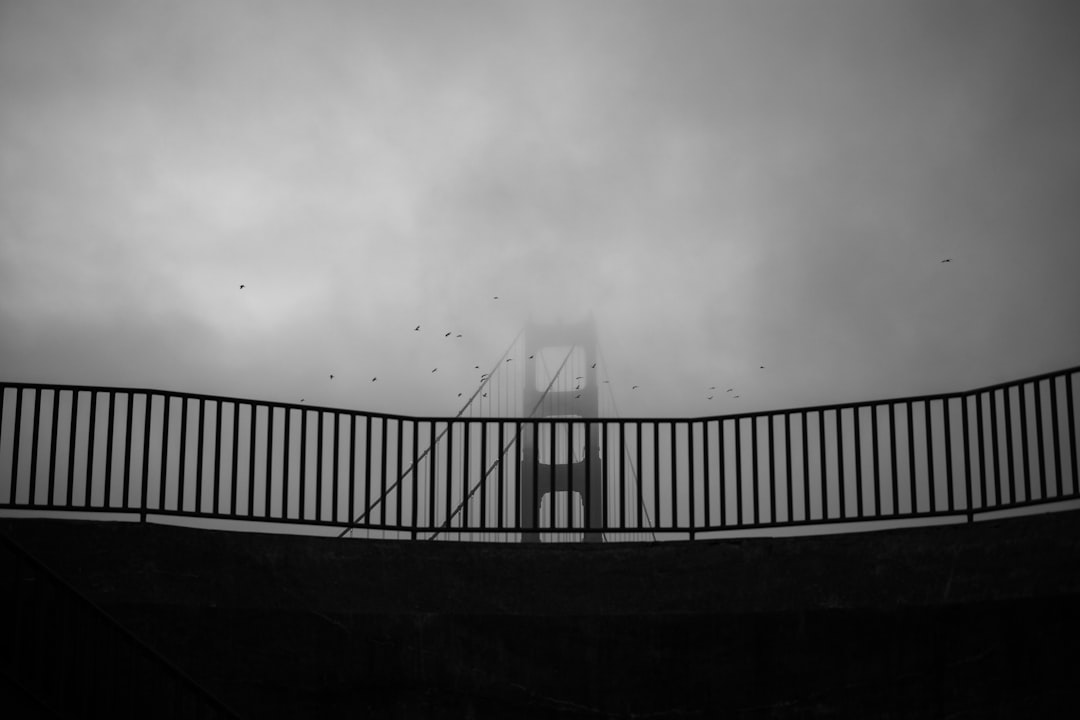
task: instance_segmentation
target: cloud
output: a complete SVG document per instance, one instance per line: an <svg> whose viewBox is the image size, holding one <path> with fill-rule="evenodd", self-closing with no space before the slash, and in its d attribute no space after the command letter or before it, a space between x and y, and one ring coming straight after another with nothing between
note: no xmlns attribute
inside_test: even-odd
<svg viewBox="0 0 1080 720"><path fill-rule="evenodd" d="M954 389L1071 364L1080 348L1072 332L1079 212L1072 196L1080 170L1075 140L1080 101L1070 29L1077 11L1058 5L851 2L599 3L116 3L6 3L0 25L0 292L6 341L0 359L8 376L103 377L161 378L155 368L170 367L194 388L235 386L290 397L330 366L384 375L397 392L351 387L348 400L379 406L442 409L427 366L495 357L527 318L568 320L594 312L613 372L665 390L626 398L627 413L695 414L696 389L729 378L754 389L743 396L762 407ZM466 330L460 351L413 338L415 324Z"/></svg>

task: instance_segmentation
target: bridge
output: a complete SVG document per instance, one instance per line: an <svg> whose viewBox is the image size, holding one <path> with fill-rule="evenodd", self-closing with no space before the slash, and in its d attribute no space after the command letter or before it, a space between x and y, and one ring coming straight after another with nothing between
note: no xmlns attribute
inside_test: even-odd
<svg viewBox="0 0 1080 720"><path fill-rule="evenodd" d="M597 367L600 355L591 321L575 325L531 326L517 336L454 417L421 417L149 389L0 382L0 509L212 522L214 527L280 528L353 537L511 542L692 540L754 530L949 519L972 521L985 514L1067 502L1078 498L1075 378L1080 366L954 393L692 418L618 418L612 393Z"/></svg>

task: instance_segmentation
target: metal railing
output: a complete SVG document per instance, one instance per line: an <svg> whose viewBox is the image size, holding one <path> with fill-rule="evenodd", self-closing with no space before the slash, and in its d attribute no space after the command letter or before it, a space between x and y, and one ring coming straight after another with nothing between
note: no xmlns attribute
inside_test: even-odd
<svg viewBox="0 0 1080 720"><path fill-rule="evenodd" d="M18 383L0 383L0 509L100 512L297 524L355 530L386 537L514 540L537 530L547 539L575 539L600 532L609 540L637 537L691 537L722 531L863 521L965 516L1079 498L1074 379L1079 367L958 393L688 419L478 418L423 418L156 390ZM579 491L546 494L524 503L522 488L534 493L546 472L551 487Z"/></svg>

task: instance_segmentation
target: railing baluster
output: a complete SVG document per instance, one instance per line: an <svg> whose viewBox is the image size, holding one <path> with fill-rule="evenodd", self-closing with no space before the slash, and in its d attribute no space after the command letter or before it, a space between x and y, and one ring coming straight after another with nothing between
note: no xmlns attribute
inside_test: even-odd
<svg viewBox="0 0 1080 720"><path fill-rule="evenodd" d="M387 490L386 486L387 482L387 442L388 419L384 417L381 420L380 447L380 498L379 502L380 508L380 520L382 525L387 525Z"/></svg>
<svg viewBox="0 0 1080 720"><path fill-rule="evenodd" d="M480 439L480 476L479 485L480 501L479 505L480 521L480 527L481 531L487 530L487 522L488 510L487 512L488 498L486 479L488 472L488 455L487 440L490 428L490 425L481 420L479 425L481 430ZM399 459L400 457L400 441L399 443Z"/></svg>
<svg viewBox="0 0 1080 720"><path fill-rule="evenodd" d="M936 494L935 469L933 444L931 402L929 399L924 402L924 418L925 425L924 430L926 438L928 478L928 491L930 511L932 513L936 512Z"/></svg>
<svg viewBox="0 0 1080 720"><path fill-rule="evenodd" d="M840 519L846 519L847 515L845 491L844 459L843 448L842 413L842 408L834 409L836 430L837 472L838 481L839 501Z"/></svg>
<svg viewBox="0 0 1080 720"><path fill-rule="evenodd" d="M349 414L348 441L349 466L348 471L347 504L346 521L351 522L357 517L356 506L356 450L357 418L356 414ZM414 527L418 525L414 508ZM414 473L414 486L416 481Z"/></svg>
<svg viewBox="0 0 1080 720"><path fill-rule="evenodd" d="M870 408L871 412L872 458L873 470L873 493L874 515L875 519L881 517L880 486L879 430L878 423L878 414L879 406L873 404Z"/></svg>
<svg viewBox="0 0 1080 720"><path fill-rule="evenodd" d="M900 514L899 505L899 487L898 468L897 447L896 443L897 431L895 416L895 403L891 402L888 405L889 433L890 437L890 473L892 508L892 515L896 516Z"/></svg>
<svg viewBox="0 0 1080 720"><path fill-rule="evenodd" d="M446 465L445 463L446 477L445 506L445 522L448 527L452 527L451 509L452 505L453 471L453 421L447 422L446 443Z"/></svg>
<svg viewBox="0 0 1080 720"><path fill-rule="evenodd" d="M998 507L1004 505L1001 493L1000 462L997 406L996 397L997 390L993 390L990 394L991 430L992 435L991 439L994 481L995 503Z"/></svg>
<svg viewBox="0 0 1080 720"><path fill-rule="evenodd" d="M566 442L565 455L567 474L566 511L566 529L570 529L574 527L573 521L574 511L576 504L574 470L575 469L573 452L575 444L574 425L572 421L565 422L566 434Z"/></svg>
<svg viewBox="0 0 1080 720"><path fill-rule="evenodd" d="M232 404L232 415L233 419L231 449L230 488L230 514L234 516L237 514L238 474L239 430L239 405L235 400Z"/></svg>
<svg viewBox="0 0 1080 720"><path fill-rule="evenodd" d="M702 424L702 446L703 468L703 493L704 515L704 527L711 527L712 523L711 518L711 501L709 488L711 480L710 476L709 431L710 421L706 420ZM789 469L789 480L790 478L790 467Z"/></svg>
<svg viewBox="0 0 1080 720"><path fill-rule="evenodd" d="M791 443L790 412L784 412L785 461L786 493L786 520L790 523L794 521L793 512L794 505L793 496L793 489L794 485L792 477L792 448Z"/></svg>
<svg viewBox="0 0 1080 720"><path fill-rule="evenodd" d="M1021 448L1022 466L1024 477L1025 500L1030 501L1034 495L1034 478L1031 471L1029 447L1027 404L1026 400L1027 394L1027 385L1022 383L1018 385L1020 409L1021 441Z"/></svg>
<svg viewBox="0 0 1080 720"><path fill-rule="evenodd" d="M672 492L672 529L678 528L678 489L676 485L678 476L676 469L675 460L678 456L678 448L676 444L675 427L678 423L671 422L666 425L671 430L670 437L671 448L669 451L672 463L672 476L671 480Z"/></svg>
<svg viewBox="0 0 1080 720"><path fill-rule="evenodd" d="M372 426L373 418L369 416L364 417L365 432L364 449L365 459L364 468L365 472L364 477L364 506L363 517L365 522L370 525L371 523L371 501L372 479L371 474ZM433 527L435 523L434 513L430 519ZM433 438L432 447L433 453L435 447Z"/></svg>
<svg viewBox="0 0 1080 720"><path fill-rule="evenodd" d="M76 450L78 409L80 392L76 389L72 391L72 408L69 423L68 464L66 502L67 507L73 507L74 503L74 473ZM13 474L12 501L14 503L14 472Z"/></svg>
<svg viewBox="0 0 1080 720"><path fill-rule="evenodd" d="M535 421L530 422L532 437L532 477L531 490L532 496L531 517L531 523L530 528L533 532L538 533L540 525L539 507L540 503L539 482L539 423Z"/></svg>
<svg viewBox="0 0 1080 720"><path fill-rule="evenodd" d="M775 416L770 414L765 416L768 425L767 440L769 471L769 506L770 512L769 523L777 523L776 512L776 489L774 443L774 430Z"/></svg>
<svg viewBox="0 0 1080 720"><path fill-rule="evenodd" d="M249 433L248 438L249 448L248 481L249 485L248 496L248 517L254 517L255 474L256 450L256 405L252 403L248 405L249 409Z"/></svg>
<svg viewBox="0 0 1080 720"><path fill-rule="evenodd" d="M123 498L122 507L126 511L130 506L130 470L131 463L133 411L134 393L129 391L126 395L125 424L125 436L124 469L122 487L122 494ZM50 504L51 502L51 489L50 491Z"/></svg>
<svg viewBox="0 0 1080 720"><path fill-rule="evenodd" d="M1055 491L1054 496L1058 498L1062 497L1063 483L1061 461L1061 455L1059 431L1059 422L1057 392L1057 376L1048 379L1051 407L1052 436L1055 479Z"/></svg>
<svg viewBox="0 0 1080 720"><path fill-rule="evenodd" d="M470 486L470 470L469 466L470 458L470 435L471 423L466 422L463 424L462 439L463 448L462 451L462 465L463 469L462 486L461 520L461 524L464 529L469 529L469 517L468 513L470 497L469 498Z"/></svg>
<svg viewBox="0 0 1080 720"><path fill-rule="evenodd" d="M220 467L222 436L222 401L219 399L215 401L215 429L213 470L212 487L213 496L212 505L212 513L216 515L219 513L220 505Z"/></svg>
<svg viewBox="0 0 1080 720"><path fill-rule="evenodd" d="M323 450L324 418L325 412L319 409L318 413L316 427L316 467L315 490L315 519L317 522L322 520L322 494L323 472Z"/></svg>
<svg viewBox="0 0 1080 720"><path fill-rule="evenodd" d="M339 473L340 459L340 428L341 412L335 412L332 416L333 421L332 463L331 471L332 475L331 484L331 523L338 523L340 501ZM400 516L398 525L401 526ZM352 520L351 516L347 520Z"/></svg>
<svg viewBox="0 0 1080 720"><path fill-rule="evenodd" d="M293 408L285 406L284 411L283 438L283 449L281 495L281 504L280 517L288 520L288 499L290 474L291 434L291 419L293 412ZM304 409L298 409L303 423ZM303 453L303 441L301 437L301 453Z"/></svg>
<svg viewBox="0 0 1080 720"><path fill-rule="evenodd" d="M497 449L498 456L496 461L498 466L497 479L497 528L501 531L505 526L504 514L505 493L504 489L505 481L505 464L504 459L505 437L504 422L500 421L497 422ZM591 438L591 432L589 432L586 442L588 443ZM588 503L588 497L592 495L588 493L586 503Z"/></svg>
<svg viewBox="0 0 1080 720"><path fill-rule="evenodd" d="M298 497L297 519L303 520L305 515L307 488L307 457L308 435L307 428L309 412L305 409L300 409L300 416L299 451L300 451L299 464Z"/></svg>
<svg viewBox="0 0 1080 720"><path fill-rule="evenodd" d="M660 452L659 429L659 422L653 422L653 481L654 511L655 515L654 524L657 528L663 528L662 520L660 496Z"/></svg>
<svg viewBox="0 0 1080 720"><path fill-rule="evenodd" d="M909 491L910 497L910 505L909 514L913 516L918 513L916 482L915 448L914 423L913 419L914 409L912 401L907 401L905 409L907 431Z"/></svg>
<svg viewBox="0 0 1080 720"><path fill-rule="evenodd" d="M861 426L861 408L855 407L852 412L854 436L854 446L856 505L856 518L862 518L864 514L863 507L862 466L861 441L860 424Z"/></svg>
<svg viewBox="0 0 1080 720"><path fill-rule="evenodd" d="M1042 393L1039 380L1034 381L1035 401L1036 425L1036 433L1040 486L1040 499L1046 499L1047 495L1044 442L1041 395Z"/></svg>
<svg viewBox="0 0 1080 720"><path fill-rule="evenodd" d="M397 509L397 527L400 529L404 527L403 521L404 491L403 454L404 432L405 421L400 418L397 421L397 446L396 459L397 463L395 471L397 494L396 511ZM335 489L336 487L336 451L335 449ZM336 429L337 425L335 420L335 444L336 442ZM335 504L337 495L335 490Z"/></svg>
<svg viewBox="0 0 1080 720"><path fill-rule="evenodd" d="M951 440L951 428L949 404L950 400L946 397L943 401L943 416L945 440L946 476L947 502L947 510L952 513L955 509L955 502L953 484L953 462Z"/></svg>
<svg viewBox="0 0 1080 720"><path fill-rule="evenodd" d="M689 498L688 506L689 514L689 520L688 525L691 531L689 539L694 540L693 528L697 527L697 522L695 510L695 501L694 444L693 440L694 430L694 424L689 422L685 424L687 432L687 455Z"/></svg>
<svg viewBox="0 0 1080 720"><path fill-rule="evenodd" d="M742 476L742 461L741 457L742 451L741 432L742 418L738 416L735 420L735 435L734 439L735 451L736 491L736 526L743 526L743 521Z"/></svg>
<svg viewBox="0 0 1080 720"><path fill-rule="evenodd" d="M1008 477L1007 487L1011 495L1010 502L1014 504L1018 502L1019 494L1017 490L1017 479L1014 460L1011 397L1011 387L1004 387L1003 393L1005 424L1006 456L1006 461Z"/></svg>
<svg viewBox="0 0 1080 720"><path fill-rule="evenodd" d="M21 440L23 388L20 386L16 388L16 398L15 413L13 419L14 423L11 468L10 504L17 505L18 469L18 464Z"/></svg>
<svg viewBox="0 0 1080 720"><path fill-rule="evenodd" d="M759 487L758 458L759 454L758 437L758 417L753 415L750 419L751 425L751 456L752 478L752 500L753 518L752 522L756 525L760 522L759 507Z"/></svg>
<svg viewBox="0 0 1080 720"><path fill-rule="evenodd" d="M182 512L184 507L184 501L186 458L187 423L189 399L185 397L181 397L181 421L179 455L178 486L178 493L176 510Z"/></svg>
<svg viewBox="0 0 1080 720"><path fill-rule="evenodd" d="M800 412L800 428L802 451L802 473L804 490L803 493L803 499L804 511L803 520L808 522L811 518L811 499L810 476L808 441L808 426L809 412Z"/></svg>
<svg viewBox="0 0 1080 720"><path fill-rule="evenodd" d="M436 524L435 516L437 481L437 457L436 434L435 422L431 421L429 424L430 435L429 440L429 453L428 502L429 507L428 520L429 527L434 528Z"/></svg>
<svg viewBox="0 0 1080 720"><path fill-rule="evenodd" d="M52 411L50 421L50 439L49 470L47 490L47 505L51 506L55 505L55 485L58 438L58 425L61 391L53 388L52 395ZM2 416L2 401L0 401L0 416ZM4 389L0 388L0 398Z"/></svg>

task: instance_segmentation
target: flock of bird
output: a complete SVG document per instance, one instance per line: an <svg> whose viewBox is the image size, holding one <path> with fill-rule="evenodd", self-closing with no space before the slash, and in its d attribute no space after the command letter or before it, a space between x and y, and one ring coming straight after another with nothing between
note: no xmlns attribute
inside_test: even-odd
<svg viewBox="0 0 1080 720"><path fill-rule="evenodd" d="M443 338L463 338L463 333L456 333L452 331L448 331L443 334ZM479 380L481 384L489 378L489 373L481 373ZM581 387L580 381L585 378L579 375L575 380L577 384L575 389L580 391ZM422 331L422 324L416 324L412 331L418 333ZM630 387L631 392L637 390L642 386L635 384ZM247 289L247 283L239 284L239 290ZM371 377L370 383L378 382L378 375ZM332 382L336 377L334 373L329 373L328 378ZM741 397L737 394L730 394L731 399L737 399ZM435 373L440 369L436 365L429 373ZM706 400L714 400L714 394L709 394ZM728 388L725 393L733 393L734 388ZM463 392L457 392L457 398L463 397ZM711 386L708 391L715 391L717 387ZM506 363L512 362L513 358L506 358ZM603 380L603 384L610 384L610 380ZM592 363L592 369L597 368L597 363ZM307 398L301 398L299 402L304 403ZM499 300L499 296L493 296L493 300ZM534 359L534 355L529 355L527 359ZM476 364L473 369L479 369L480 365ZM486 391L481 397L487 397ZM765 369L762 364L759 369ZM580 394L575 397L580 398Z"/></svg>
<svg viewBox="0 0 1080 720"><path fill-rule="evenodd" d="M717 386L709 386L705 400L712 401L716 396ZM723 393L732 399L740 399L741 395L735 393L735 388L727 388ZM442 337L449 338L453 336L457 338L463 338L463 334L452 331L446 331ZM482 373L479 379L481 384L490 377L488 373ZM952 257L942 259L939 263L952 263ZM417 323L412 332L421 332L421 325ZM640 385L635 384L630 387L631 392L639 389ZM372 376L370 383L378 382L378 376ZM238 285L240 290L247 288L247 284L243 283ZM329 380L333 381L336 375L329 372ZM432 374L437 372L439 368L436 366L430 371ZM463 392L457 392L457 398L463 397ZM580 382L578 382L575 389L581 390ZM765 370L765 365L759 365L759 370ZM506 363L512 362L513 358L507 358ZM610 380L603 380L603 384L609 384ZM580 376L574 379L580 381L584 378ZM499 300L499 296L493 296L493 300ZM596 369L596 363L592 363L592 368ZM474 369L479 369L480 365L474 365ZM305 402L305 398L301 398L300 403ZM530 355L528 359L533 359L534 355ZM487 397L486 391L482 396ZM575 397L580 398L580 394Z"/></svg>

